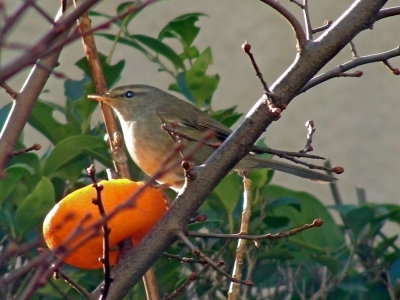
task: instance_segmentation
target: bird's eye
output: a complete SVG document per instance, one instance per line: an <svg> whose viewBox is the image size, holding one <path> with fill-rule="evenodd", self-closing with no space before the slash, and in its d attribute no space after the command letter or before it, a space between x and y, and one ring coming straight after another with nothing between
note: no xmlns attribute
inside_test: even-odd
<svg viewBox="0 0 400 300"><path fill-rule="evenodd" d="M134 92L132 91L128 91L125 93L125 97L128 98L133 98L134 96Z"/></svg>

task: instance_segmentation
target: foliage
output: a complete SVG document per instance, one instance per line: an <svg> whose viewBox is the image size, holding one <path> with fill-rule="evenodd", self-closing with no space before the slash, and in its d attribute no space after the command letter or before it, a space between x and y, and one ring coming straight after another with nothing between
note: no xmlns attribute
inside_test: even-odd
<svg viewBox="0 0 400 300"><path fill-rule="evenodd" d="M289 230L319 218L324 219L324 225L284 239L260 241L258 245L248 242L243 277L252 279L254 287L247 290L246 299L256 299L258 294L273 299L286 299L291 286L291 299L300 299L299 294L310 300L322 287L327 299L389 299L389 293L399 293L397 282L399 278L400 252L396 245L397 235L388 237L381 230L389 222L400 224L400 206L383 204L337 205L327 207L309 193L294 191L270 184L273 174L270 170L251 171L253 201L250 234L276 233ZM0 259L0 299L12 295L17 298L24 289L24 283L33 277L34 270L29 270L9 283L5 274L13 276L20 266L28 264L38 255L36 249L41 243L41 224L46 214L56 202L69 192L89 183L83 170L93 162L112 169L112 161L103 138L105 134L104 123L93 125L92 115L98 103L87 100L86 96L94 91L85 58L75 63L85 74L81 81L66 80L64 84L66 99L63 107L39 99L28 123L48 139L52 146L42 157L29 153L12 158L7 167L7 179L0 181L0 237L2 252ZM99 33L97 35L122 45L134 48L145 55L153 63L158 64L160 72L167 72L174 79L168 89L177 92L227 126L231 126L242 116L232 107L217 111L212 110L212 97L218 85L219 75L207 75L207 68L213 61L211 48L199 50L193 43L200 30L195 24L203 14L189 13L170 21L156 37L132 34L128 27L137 14L130 14L125 19L113 22L120 28L119 34ZM200 274L194 285L189 286L178 299L209 297L213 299L226 296L229 286L228 280L212 269L199 264L183 264L176 260L161 258L154 264L161 293L168 293L179 287L191 271ZM233 233L237 231L241 213L242 189L238 175L233 173L226 177L210 195L199 211L209 216L206 222L189 225L189 231L206 230L213 233ZM227 272L231 272L237 241L195 238L194 242L199 249L214 259L224 261ZM64 282L51 279L35 293L30 299L79 299L77 292ZM102 280L102 271L85 271L66 266L64 270L79 284L90 291ZM114 86L124 67L124 60L110 66L105 55L100 55L108 87ZM180 242L175 242L166 252L184 257L193 257L191 251ZM138 285L128 294L127 299L144 299L143 285ZM140 179L145 176L132 164L133 178ZM52 116L55 110L62 114L67 122L61 122ZM0 109L0 116L6 115L12 106L8 105ZM178 41L181 48L177 50L168 45L170 41ZM26 251L13 255L15 249L31 245ZM92 12L93 17L112 18L108 15ZM340 212L340 221L332 217L332 211ZM130 4L124 3L117 8L118 14ZM105 171L100 171L97 178L106 178ZM21 138L18 148L25 148Z"/></svg>

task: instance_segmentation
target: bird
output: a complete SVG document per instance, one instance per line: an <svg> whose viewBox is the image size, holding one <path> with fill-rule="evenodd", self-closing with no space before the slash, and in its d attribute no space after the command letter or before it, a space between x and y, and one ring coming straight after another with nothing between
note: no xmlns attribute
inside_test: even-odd
<svg viewBox="0 0 400 300"><path fill-rule="evenodd" d="M198 143L205 131L210 130L214 131L215 135L209 142L223 142L233 131L211 117L192 104L153 86L141 84L132 84L113 88L105 94L97 94L87 95L90 99L104 102L113 108L120 122L126 147L133 161L147 175L152 176L159 168L162 161L174 148L174 141L166 131L161 128L161 123L175 124L177 130L193 140L183 138L183 152L187 151L194 143ZM265 159L249 152L233 169L238 170L250 170L256 168L267 168L323 183L335 182L336 178L328 175L287 163L271 159ZM184 183L184 172L182 166L178 167L162 176L156 181L177 191L181 189ZM190 156L189 161L195 165L202 165L215 149L204 144ZM175 159L182 160L181 154L177 151Z"/></svg>

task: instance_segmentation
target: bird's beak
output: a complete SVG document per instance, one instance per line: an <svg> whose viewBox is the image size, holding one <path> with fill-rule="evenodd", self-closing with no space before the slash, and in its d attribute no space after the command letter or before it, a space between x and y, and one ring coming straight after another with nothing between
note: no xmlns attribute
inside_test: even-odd
<svg viewBox="0 0 400 300"><path fill-rule="evenodd" d="M112 106L113 98L109 97L109 95L107 94L100 95L98 94L92 94L87 96L88 98L93 100L105 102L107 104Z"/></svg>

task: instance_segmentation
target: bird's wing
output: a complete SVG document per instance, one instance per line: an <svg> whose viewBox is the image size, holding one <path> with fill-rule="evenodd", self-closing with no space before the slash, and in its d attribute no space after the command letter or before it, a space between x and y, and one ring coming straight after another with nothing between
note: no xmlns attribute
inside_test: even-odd
<svg viewBox="0 0 400 300"><path fill-rule="evenodd" d="M217 121L210 117L208 118L203 118L195 120L191 119L192 120L186 119L181 121L182 125L190 127L200 131L206 132L207 130L211 130L215 132L216 136L219 140L223 141L230 135L232 131Z"/></svg>

